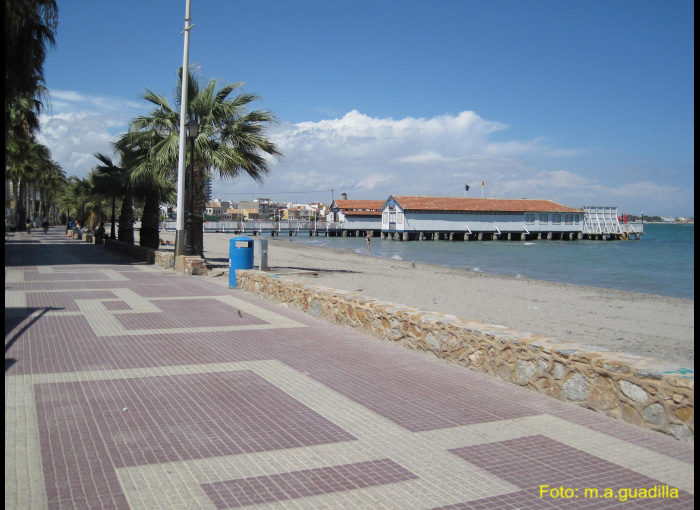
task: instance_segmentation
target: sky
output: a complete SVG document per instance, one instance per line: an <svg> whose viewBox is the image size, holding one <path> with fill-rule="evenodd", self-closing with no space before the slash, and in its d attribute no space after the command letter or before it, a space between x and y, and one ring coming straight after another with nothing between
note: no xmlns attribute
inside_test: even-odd
<svg viewBox="0 0 700 510"><path fill-rule="evenodd" d="M196 67L203 83L215 78L220 85L244 81L241 90L261 96L251 108L271 111L277 120L266 132L285 157L270 161L270 173L262 186L244 175L233 181L214 180L213 197L236 201L264 197L283 202L327 202L345 192L350 199L385 200L390 194L501 198L543 198L570 206L616 206L622 214L694 217L694 6L691 0L509 0L431 0L275 1L191 0L190 65ZM56 43L45 61L45 79L51 99L39 137L68 175L86 176L97 163L94 152L112 153L111 143L128 129L129 121L152 110L142 96L146 88L166 96L174 104L178 68L183 65L185 0L98 2L58 0L59 20Z"/></svg>

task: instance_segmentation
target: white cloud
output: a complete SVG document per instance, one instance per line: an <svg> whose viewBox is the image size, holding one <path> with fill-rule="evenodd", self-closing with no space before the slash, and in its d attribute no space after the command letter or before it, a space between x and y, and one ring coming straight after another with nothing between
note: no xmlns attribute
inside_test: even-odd
<svg viewBox="0 0 700 510"><path fill-rule="evenodd" d="M463 157L447 157L432 151L425 151L420 153L403 157L398 157L391 161L393 163L420 164L447 163L458 163L465 160Z"/></svg>
<svg viewBox="0 0 700 510"><path fill-rule="evenodd" d="M370 174L365 177L359 182L357 184L357 189L364 190L374 190L378 185L383 184L389 183L394 177L389 175L379 174Z"/></svg>
<svg viewBox="0 0 700 510"><path fill-rule="evenodd" d="M84 178L97 163L93 155L96 151L112 155L111 144L120 133L126 132L129 122L134 116L145 113L146 109L144 104L134 101L111 97L87 95L74 91L51 90L51 115L41 115L41 130L38 136L39 141L51 148L52 158L60 164L68 176L73 175Z"/></svg>
<svg viewBox="0 0 700 510"><path fill-rule="evenodd" d="M392 194L464 196L464 184L471 185L470 196L480 196L480 181L486 181L485 197L516 198L545 198L569 205L615 205L626 210L659 210L659 214L673 214L676 205L692 212L694 205L693 191L648 181L628 182L611 187L604 172L582 171L577 169L583 155L590 157L590 151L555 147L545 137L535 137L528 140L507 139L508 124L484 119L472 111L426 118L375 118L354 109L341 117L314 122L282 123L269 129L269 136L282 150L284 157L282 161L270 160L271 173L263 187L244 176L234 182L216 182L215 194L236 198L226 193L245 193L276 198L291 193L286 199L327 200L317 193L299 196L299 192L335 190L336 194L347 192L353 198L383 199ZM53 91L53 116L42 116L42 127L39 137L52 151L53 158L60 163L68 175L85 176L96 163L92 153L99 151L111 154L111 144L126 128L133 117L147 112L148 107L135 101L86 95L70 91ZM555 157L558 169L550 171ZM560 164L563 157L568 158L566 166Z"/></svg>

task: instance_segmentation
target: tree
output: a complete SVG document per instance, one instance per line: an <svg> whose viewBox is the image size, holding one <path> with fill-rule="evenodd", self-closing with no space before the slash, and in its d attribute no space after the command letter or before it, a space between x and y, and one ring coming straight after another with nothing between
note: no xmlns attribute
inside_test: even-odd
<svg viewBox="0 0 700 510"><path fill-rule="evenodd" d="M57 199L61 189L66 183L66 178L65 173L58 163L51 161L47 167L41 173L37 180L37 185L40 193L41 201L41 217L45 220L54 225L58 224L59 220L58 216Z"/></svg>
<svg viewBox="0 0 700 510"><path fill-rule="evenodd" d="M39 207L36 200L36 191L40 191L41 182L47 175L58 171L60 168L51 158L50 150L45 145L26 140L16 140L8 146L6 157L6 178L12 182L15 195L15 220L18 225L23 225L26 221L34 219L39 213Z"/></svg>
<svg viewBox="0 0 700 510"><path fill-rule="evenodd" d="M45 97L47 92L44 86L43 66L48 46L55 46L55 33L58 23L58 8L55 0L5 0L5 137L7 142L12 126L12 111L24 110L38 113L42 105L41 99ZM39 127L37 123L33 130Z"/></svg>
<svg viewBox="0 0 700 510"><path fill-rule="evenodd" d="M128 177L128 185L133 193L133 197L143 203L143 210L141 216L140 245L156 249L160 246L159 230L160 216L160 202L172 200L174 196L174 186L162 169L154 165L149 157L150 150L157 141L153 136L136 136L132 133L125 133L114 145L116 150L122 154L122 165L126 170ZM133 219L133 205L130 214ZM131 232L131 241L133 244L133 232Z"/></svg>
<svg viewBox="0 0 700 510"><path fill-rule="evenodd" d="M194 170L194 244L196 252L203 256L203 216L205 208L204 179L216 171L224 180L234 180L243 173L261 183L269 172L270 157L281 158L282 154L275 144L268 140L265 133L267 126L276 121L270 112L261 110L248 111L248 105L260 98L254 94L240 92L234 97L228 97L241 88L242 83L226 84L217 90L217 80L211 80L204 87L200 87L198 77L189 71L187 75L188 83L187 119L199 122L199 133L195 141ZM155 106L149 115L135 118L130 124L130 135L134 143L142 147L149 147L147 157L135 171L136 176L145 172L175 180L179 154L180 100L179 94L183 72L182 68L178 72L179 82L176 89L175 108L171 107L165 96L158 95L147 89L143 97Z"/></svg>
<svg viewBox="0 0 700 510"><path fill-rule="evenodd" d="M55 0L5 0L5 99L21 96L33 95L39 84L43 83L43 64L45 59L47 47L55 45L55 34L58 24L58 8Z"/></svg>
<svg viewBox="0 0 700 510"><path fill-rule="evenodd" d="M93 154L102 164L97 166L93 169L94 173L93 180L98 192L112 200L111 226L110 239L116 239L115 230L115 213L116 199L120 200L122 205L119 220L119 240L130 244L134 244L133 229L133 186L130 181L130 176L127 169L114 164L110 157L101 153Z"/></svg>

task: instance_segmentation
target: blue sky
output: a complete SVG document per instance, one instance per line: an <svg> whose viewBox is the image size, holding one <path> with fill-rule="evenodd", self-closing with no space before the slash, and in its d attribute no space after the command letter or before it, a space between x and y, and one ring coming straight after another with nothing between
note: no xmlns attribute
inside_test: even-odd
<svg viewBox="0 0 700 510"><path fill-rule="evenodd" d="M571 1L539 0L517 1L387 0L340 2L259 0L255 2L191 0L192 29L189 59L205 80L216 78L222 83L245 81L244 90L262 96L254 107L273 111L279 122L268 132L286 156L272 163L270 176L262 187L244 176L234 182L214 181L214 196L232 200L267 197L283 201L328 201L344 192L357 199L383 199L392 194L455 196L481 196L481 181L485 181L485 198L546 198L571 206L597 205L616 206L628 214L694 216L694 7L692 1ZM110 152L110 142L127 129L129 120L150 110L140 96L146 88L173 98L177 70L183 63L185 1L168 0L104 2L60 1L57 46L48 55L45 66L46 83L51 92L51 111L44 116L40 138L69 175L85 176L95 164L94 151Z"/></svg>

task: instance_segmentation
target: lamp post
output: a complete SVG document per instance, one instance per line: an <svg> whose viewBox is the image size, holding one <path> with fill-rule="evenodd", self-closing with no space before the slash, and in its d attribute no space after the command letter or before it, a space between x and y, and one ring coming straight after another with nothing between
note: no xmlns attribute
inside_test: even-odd
<svg viewBox="0 0 700 510"><path fill-rule="evenodd" d="M643 225L644 222L644 214L645 213L641 212L641 221Z"/></svg>
<svg viewBox="0 0 700 510"><path fill-rule="evenodd" d="M190 156L189 179L189 186L190 190L189 201L189 207L186 225L186 240L185 255L191 256L195 255L195 251L193 235L194 191L194 166L195 144L195 140L198 134L198 125L197 121L194 120L187 122L186 127L187 136L190 140Z"/></svg>

